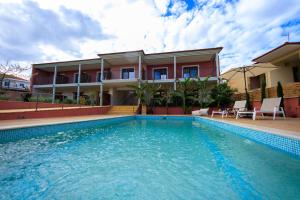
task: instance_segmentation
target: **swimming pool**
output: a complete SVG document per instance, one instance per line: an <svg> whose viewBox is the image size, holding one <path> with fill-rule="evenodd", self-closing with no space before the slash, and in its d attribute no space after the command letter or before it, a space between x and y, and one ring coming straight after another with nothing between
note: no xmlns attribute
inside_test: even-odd
<svg viewBox="0 0 300 200"><path fill-rule="evenodd" d="M299 199L300 193L300 158L298 153L300 149L300 142L296 140L268 134L196 117L148 117L137 116L66 124L0 131L0 199L92 199L96 198L105 199ZM291 147L281 147L286 144Z"/></svg>

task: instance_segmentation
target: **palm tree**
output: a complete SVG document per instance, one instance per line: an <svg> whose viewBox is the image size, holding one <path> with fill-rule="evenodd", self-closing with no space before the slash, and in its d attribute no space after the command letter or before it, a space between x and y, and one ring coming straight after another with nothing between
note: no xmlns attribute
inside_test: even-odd
<svg viewBox="0 0 300 200"><path fill-rule="evenodd" d="M168 88L163 91L162 100L165 101L166 109L167 115L168 113L168 109L170 102L171 104L172 98L174 95L174 91L171 87L169 88Z"/></svg>
<svg viewBox="0 0 300 200"><path fill-rule="evenodd" d="M140 85L129 85L126 87L132 88L134 91L134 95L137 97L138 101L138 106L143 105L145 101L144 97L145 85L144 83L140 83Z"/></svg>
<svg viewBox="0 0 300 200"><path fill-rule="evenodd" d="M178 87L177 88L175 92L174 90L174 96L177 96L182 99L182 107L184 111L185 115L187 111L186 102L188 99L192 100L194 99L192 94L191 87L191 82L190 78L185 78L184 81L180 82L179 80L177 83Z"/></svg>
<svg viewBox="0 0 300 200"><path fill-rule="evenodd" d="M208 88L208 83L209 77L207 77L203 80L202 80L199 78L197 78L196 87L197 85L197 94L195 100L199 103L201 108L203 108L205 104L207 107L207 104L211 103L212 101L210 94L210 90Z"/></svg>

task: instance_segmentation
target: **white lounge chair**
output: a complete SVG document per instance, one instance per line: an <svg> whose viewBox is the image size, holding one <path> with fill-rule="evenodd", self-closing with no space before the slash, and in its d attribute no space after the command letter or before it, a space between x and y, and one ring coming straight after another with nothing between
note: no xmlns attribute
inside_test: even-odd
<svg viewBox="0 0 300 200"><path fill-rule="evenodd" d="M208 115L208 112L209 108L203 108L199 110L192 111L192 115L200 115L198 116L204 115Z"/></svg>
<svg viewBox="0 0 300 200"><path fill-rule="evenodd" d="M253 111L238 111L236 117L237 120L239 118L241 114L252 114L252 117L254 121L256 118L256 116L259 112L264 118L264 114L273 114L273 120L275 120L276 114L282 114L284 119L285 119L285 115L284 111L282 107L280 107L281 97L277 97L279 98L267 98L263 99L263 102L261 106L260 110L256 110L255 107Z"/></svg>
<svg viewBox="0 0 300 200"><path fill-rule="evenodd" d="M240 101L235 101L235 103L232 109L232 111L234 115L235 117L237 113L239 111L245 111L246 107L246 100L242 100ZM228 114L230 112L229 110Z"/></svg>
<svg viewBox="0 0 300 200"><path fill-rule="evenodd" d="M234 114L235 116L238 111L242 111L245 110L246 104L246 100L241 100L243 101L235 101L234 105L232 109L233 114ZM224 115L225 116L227 117L230 111L230 109L226 109L228 110L218 111L212 111L212 113L211 117L215 116L213 115L216 114L221 114L223 119Z"/></svg>

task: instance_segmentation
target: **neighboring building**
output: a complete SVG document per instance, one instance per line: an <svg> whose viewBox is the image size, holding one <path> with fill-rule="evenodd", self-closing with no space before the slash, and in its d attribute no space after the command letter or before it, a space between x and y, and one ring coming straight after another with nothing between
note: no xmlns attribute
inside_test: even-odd
<svg viewBox="0 0 300 200"><path fill-rule="evenodd" d="M260 89L262 82L265 82L267 88L276 87L279 80L283 85L290 83L296 82L300 82L300 42L296 42L292 43L287 42L280 46L252 60L257 63L249 67L252 68L256 66L256 68L251 70L251 73L249 72L246 73L246 84L248 90ZM244 85L244 78L242 73L236 74L230 78L232 73L235 69L231 69L221 75L222 78L227 79L230 86L237 89L241 93L245 92Z"/></svg>
<svg viewBox="0 0 300 200"><path fill-rule="evenodd" d="M5 75L2 81L2 88L5 89L9 90L24 91L28 91L30 87L30 83L29 81L19 77L12 75L6 74L8 75ZM0 74L1 78L3 75L4 74Z"/></svg>
<svg viewBox="0 0 300 200"><path fill-rule="evenodd" d="M300 82L300 42L287 42L282 45L273 49L266 53L252 60L255 62L260 63L270 63L276 66L278 66L278 69L273 70L266 74L266 79L269 80L269 86L271 87L276 86L278 81L279 81L283 84L285 84L295 82Z"/></svg>
<svg viewBox="0 0 300 200"><path fill-rule="evenodd" d="M176 88L176 79L182 80L187 77L194 78L198 77L203 78L209 76L209 80L211 84L216 84L219 79L220 70L219 65L219 53L222 49L222 46L217 48L199 49L183 51L145 54L143 50L102 54L98 54L99 58L82 60L35 64L32 67L32 72L31 85L33 92L44 93L51 93L53 100L59 96L70 99L77 100L79 103L80 96L89 98L99 102L100 105L136 105L137 101L128 85L136 85L141 81L146 81L157 83Z"/></svg>

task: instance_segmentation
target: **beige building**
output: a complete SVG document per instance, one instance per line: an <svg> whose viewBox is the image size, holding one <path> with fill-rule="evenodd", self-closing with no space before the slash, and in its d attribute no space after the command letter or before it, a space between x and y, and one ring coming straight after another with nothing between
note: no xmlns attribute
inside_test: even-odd
<svg viewBox="0 0 300 200"><path fill-rule="evenodd" d="M280 81L284 85L290 83L296 82L300 82L300 42L287 42L282 45L252 60L257 63L247 67L245 75L246 79L246 85L248 90L251 90L260 88L262 83L265 81L267 89L268 88L277 86L277 82ZM238 68L236 69L232 69L222 74L221 77L226 80L227 80L230 86L237 89L241 93L245 92L244 79L244 74L241 72L242 68ZM240 69L240 72L237 72L237 69Z"/></svg>

